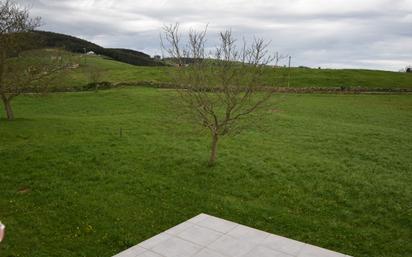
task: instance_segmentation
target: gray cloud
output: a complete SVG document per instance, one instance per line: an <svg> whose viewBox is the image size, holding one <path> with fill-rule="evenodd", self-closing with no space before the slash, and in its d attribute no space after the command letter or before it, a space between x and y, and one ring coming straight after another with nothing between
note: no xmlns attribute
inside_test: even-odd
<svg viewBox="0 0 412 257"><path fill-rule="evenodd" d="M292 55L294 65L318 66L336 68L360 68L398 70L412 63L412 0L279 0L273 1L253 0L112 0L20 0L23 4L31 6L33 15L42 16L44 24L41 29L74 35L102 45L106 47L127 47L153 54L159 53L159 35L162 24L178 22L185 28L200 28L209 23L209 43L215 40L218 31L230 28L238 35L247 37L260 36L272 41L273 50Z"/></svg>

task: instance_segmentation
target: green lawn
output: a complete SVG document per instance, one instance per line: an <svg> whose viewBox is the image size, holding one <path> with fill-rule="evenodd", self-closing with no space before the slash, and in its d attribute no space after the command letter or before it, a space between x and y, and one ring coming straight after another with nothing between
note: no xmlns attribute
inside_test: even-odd
<svg viewBox="0 0 412 257"><path fill-rule="evenodd" d="M411 206L412 192L412 95L277 95L273 101L273 106L264 111L262 122L235 136L223 139L220 144L218 165L210 169L206 167L209 139L207 134L198 130L184 119L179 111L173 109L174 91L140 88L77 93L53 94L41 97L27 96L18 97L14 103L17 120L10 122L0 119L0 218L8 227L7 239L0 244L0 257L23 256L72 256L103 257L112 255L195 215L204 212L260 229L356 256L374 256L401 257L412 256L411 232L412 228ZM123 128L123 137L119 136L119 128Z"/></svg>
<svg viewBox="0 0 412 257"><path fill-rule="evenodd" d="M396 72L365 70L350 70L316 69L294 68L290 70L290 87L359 87L382 88L412 88L412 74ZM167 70L172 67L154 67L134 66L127 64L102 58L98 56L90 56L85 59L81 59L80 64L80 68L71 72L66 76L61 77L57 86L71 87L74 86L82 86L90 82L89 76L91 68L98 67L102 70L101 80L115 83L124 82L149 81L158 82L169 82L171 81L167 74ZM285 82L289 71L283 68L279 69L268 68L265 72L263 80L265 84L279 86L288 86Z"/></svg>

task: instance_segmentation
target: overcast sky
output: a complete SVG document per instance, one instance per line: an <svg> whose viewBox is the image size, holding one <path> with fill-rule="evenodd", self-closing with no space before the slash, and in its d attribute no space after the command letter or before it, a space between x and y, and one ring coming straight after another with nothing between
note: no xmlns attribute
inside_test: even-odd
<svg viewBox="0 0 412 257"><path fill-rule="evenodd" d="M218 32L225 29L232 29L236 36L249 38L256 36L271 40L273 50L292 55L293 66L303 65L313 67L383 69L396 71L408 65L412 65L412 0L235 0L20 0L31 6L33 15L42 17L44 25L40 29L73 35L96 43L105 47L118 47L135 49L151 54L160 54L159 33L163 24L179 22L183 28L200 28L209 23L209 41L211 45Z"/></svg>

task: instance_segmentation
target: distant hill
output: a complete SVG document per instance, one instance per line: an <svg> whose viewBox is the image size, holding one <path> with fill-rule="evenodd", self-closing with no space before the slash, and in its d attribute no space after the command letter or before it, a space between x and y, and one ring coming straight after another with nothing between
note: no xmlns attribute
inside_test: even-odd
<svg viewBox="0 0 412 257"><path fill-rule="evenodd" d="M75 37L68 35L58 33L43 31L35 31L33 34L37 43L36 47L56 47L63 48L68 51L76 53L82 53L92 51L97 54L106 56L114 60L134 65L141 66L163 66L164 64L160 62L154 60L148 55L142 52L137 51L129 49L105 48L91 42Z"/></svg>

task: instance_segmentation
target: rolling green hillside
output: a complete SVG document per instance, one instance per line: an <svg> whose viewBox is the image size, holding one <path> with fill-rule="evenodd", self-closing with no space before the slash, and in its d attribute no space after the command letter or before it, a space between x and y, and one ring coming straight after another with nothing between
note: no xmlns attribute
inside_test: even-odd
<svg viewBox="0 0 412 257"><path fill-rule="evenodd" d="M114 83L130 83L146 81L157 82L171 82L167 71L174 68L166 66L164 63L153 60L150 56L144 53L128 49L105 48L90 42L71 36L57 33L41 31L37 31L32 34L35 38L37 48L62 48L68 51L76 53L84 53L84 51L93 51L101 56L87 56L82 58L82 62L79 69L64 77L54 86L71 87L78 87L86 85L90 82L90 72L97 69L101 70L103 74L98 78L102 81ZM272 86L284 87L288 86L293 87L338 87L349 88L358 87L391 89L392 88L412 88L412 73L406 73L372 70L346 69L321 69L293 68L289 70L285 68L268 68L265 72L264 79L265 84ZM290 76L289 83L287 81Z"/></svg>
<svg viewBox="0 0 412 257"><path fill-rule="evenodd" d="M318 69L292 68L290 72L290 87L358 87L381 88L412 88L412 74L396 72L368 70L330 69ZM174 67L162 67L134 66L97 56L87 56L86 58L82 58L80 67L67 75L69 77L62 77L58 86L71 87L82 86L90 82L90 74L92 70L101 69L102 73L99 80L113 83L150 81L155 82L172 82L167 72ZM283 68L275 69L269 68L265 71L264 80L266 84L276 86L287 86L285 79L288 75L288 70ZM284 81L281 83L277 82Z"/></svg>
<svg viewBox="0 0 412 257"><path fill-rule="evenodd" d="M412 89L412 73L391 72L387 71L344 69L321 69L293 68L289 70L285 68L268 68L264 71L263 78L263 83L268 86L299 88L358 88L356 87L375 89ZM78 88L83 87L93 82L109 82L112 84L127 83L145 85L143 84L169 83L173 83L170 75L175 67L171 66L137 66L114 60L105 56L93 55L89 56L80 54L74 54L70 53L72 59L79 64L77 67L58 75L51 86L52 89L60 90ZM44 55L50 54L52 49L36 50L37 51L44 51ZM287 84L289 76L291 80ZM24 57L19 60L24 61ZM66 54L63 50L62 54Z"/></svg>

